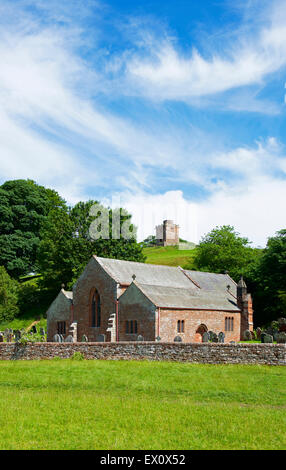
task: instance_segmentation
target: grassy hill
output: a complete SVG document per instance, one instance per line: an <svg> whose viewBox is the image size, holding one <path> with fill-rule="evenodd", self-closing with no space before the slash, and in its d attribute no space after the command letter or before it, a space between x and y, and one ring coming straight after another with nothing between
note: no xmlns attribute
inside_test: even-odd
<svg viewBox="0 0 286 470"><path fill-rule="evenodd" d="M147 256L146 263L153 264L175 266L179 266L184 267L191 264L195 257L196 252L195 248L184 250L180 249L176 246L162 247L155 246L153 247L147 247L143 249L144 256Z"/></svg>

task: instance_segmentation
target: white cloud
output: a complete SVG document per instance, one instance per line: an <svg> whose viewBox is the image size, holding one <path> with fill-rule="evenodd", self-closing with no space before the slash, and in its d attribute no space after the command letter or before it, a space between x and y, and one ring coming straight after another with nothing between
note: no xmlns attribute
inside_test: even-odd
<svg viewBox="0 0 286 470"><path fill-rule="evenodd" d="M240 28L236 41L226 42L223 53L213 52L211 58L204 58L202 53L195 49L191 50L183 55L176 50L175 42L171 39L153 36L153 41L145 54L135 52L127 64L127 73L128 79L134 93L139 93L155 100L184 100L188 102L197 98L220 93L240 87L261 84L267 75L277 71L286 64L286 20L284 11L285 7L284 2L275 2L271 11L267 8L265 23L258 32L244 34Z"/></svg>

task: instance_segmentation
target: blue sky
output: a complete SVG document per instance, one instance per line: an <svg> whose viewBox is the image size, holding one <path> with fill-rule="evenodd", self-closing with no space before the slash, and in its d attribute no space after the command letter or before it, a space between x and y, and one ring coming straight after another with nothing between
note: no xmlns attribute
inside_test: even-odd
<svg viewBox="0 0 286 470"><path fill-rule="evenodd" d="M40 0L0 1L0 134L1 138L0 179L32 178L39 183L54 188L71 203L92 198L114 205L122 205L132 212L141 239L155 231L154 227L165 218L173 218L181 227L181 236L194 242L217 225L229 224L253 242L254 246L264 246L268 237L285 226L286 174L285 128L286 36L286 1L232 1L150 0L70 1Z"/></svg>

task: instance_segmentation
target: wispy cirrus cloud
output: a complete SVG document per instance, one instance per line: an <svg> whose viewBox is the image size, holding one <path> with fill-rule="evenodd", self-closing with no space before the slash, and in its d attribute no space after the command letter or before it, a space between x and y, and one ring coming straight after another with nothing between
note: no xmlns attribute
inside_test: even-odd
<svg viewBox="0 0 286 470"><path fill-rule="evenodd" d="M176 38L167 35L159 36L147 30L147 39L143 41L141 49L129 55L126 61L126 79L129 86L130 93L141 95L156 101L175 100L184 101L193 105L208 106L214 103L207 98L215 99L214 104L222 106L235 110L246 110L258 112L273 113L278 112L278 107L266 100L265 105L262 100L258 101L255 96L258 90L263 88L266 78L286 66L286 21L285 6L283 2L274 2L269 6L261 9L259 25L252 32L250 28L238 28L236 36L233 31L231 36L225 38L225 44L217 48L215 38L212 46L208 46L207 53L191 45L182 52L178 46ZM256 91L250 90L239 94L237 89L256 86ZM222 95L232 90L236 95ZM141 31L141 37L145 36Z"/></svg>

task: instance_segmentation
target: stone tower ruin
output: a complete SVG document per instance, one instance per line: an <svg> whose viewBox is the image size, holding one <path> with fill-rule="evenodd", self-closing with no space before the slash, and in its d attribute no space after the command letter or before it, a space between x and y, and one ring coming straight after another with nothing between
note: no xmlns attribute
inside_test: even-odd
<svg viewBox="0 0 286 470"><path fill-rule="evenodd" d="M173 224L175 223L171 220L164 220L162 225L156 226L156 244L160 246L171 246L178 245L179 243L179 225Z"/></svg>

